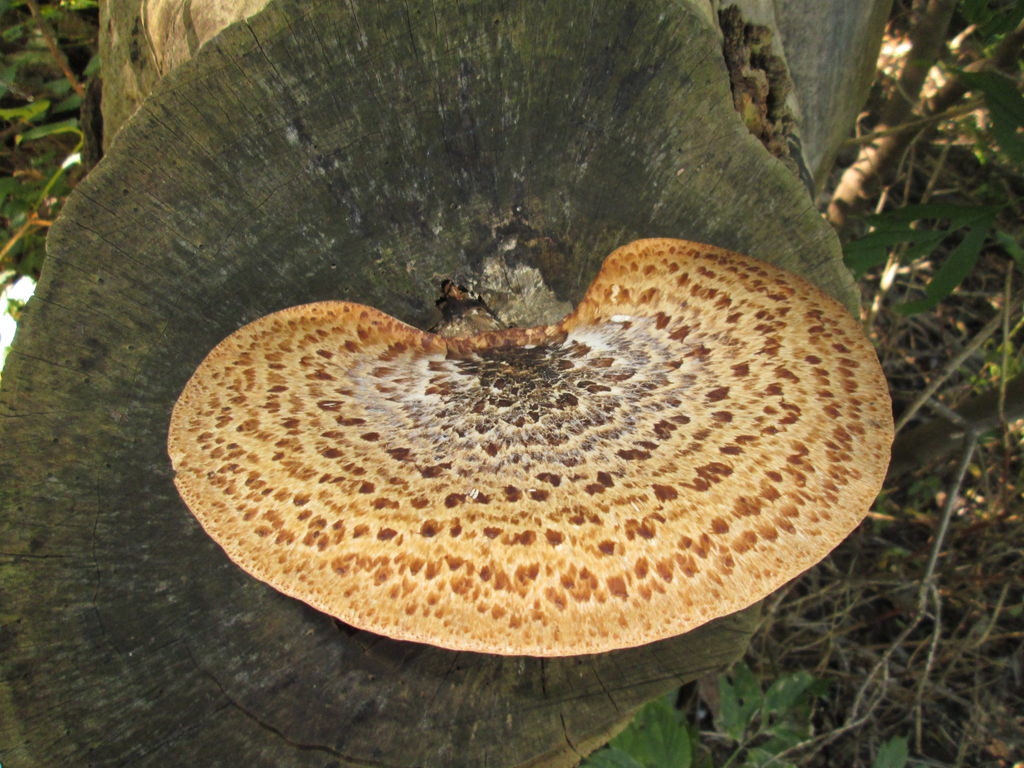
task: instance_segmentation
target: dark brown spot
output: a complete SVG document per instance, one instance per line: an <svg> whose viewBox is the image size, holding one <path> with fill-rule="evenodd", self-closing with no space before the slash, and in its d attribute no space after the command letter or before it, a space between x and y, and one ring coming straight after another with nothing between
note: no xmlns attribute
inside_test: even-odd
<svg viewBox="0 0 1024 768"><path fill-rule="evenodd" d="M555 530L547 529L545 532L545 537L551 546L556 546L562 543L564 540L563 534Z"/></svg>
<svg viewBox="0 0 1024 768"><path fill-rule="evenodd" d="M598 548L602 553L606 555L610 555L614 554L615 545L613 541L607 540L603 540L598 544Z"/></svg>
<svg viewBox="0 0 1024 768"><path fill-rule="evenodd" d="M633 449L624 449L617 451L617 455L626 460L645 460L650 458L650 452Z"/></svg>
<svg viewBox="0 0 1024 768"><path fill-rule="evenodd" d="M652 488L657 499L661 501L666 501L674 499L678 497L678 493L674 487L670 485L653 484Z"/></svg>
<svg viewBox="0 0 1024 768"><path fill-rule="evenodd" d="M705 397L708 402L716 402L724 399L728 396L730 387L724 386L723 387L719 387L709 391Z"/></svg>
<svg viewBox="0 0 1024 768"><path fill-rule="evenodd" d="M681 342L685 340L692 330L691 326L685 325L681 325L671 332L668 337L672 340Z"/></svg>
<svg viewBox="0 0 1024 768"><path fill-rule="evenodd" d="M398 532L393 529L389 528L383 528L377 533L377 538L382 541L386 541L391 539L395 537Z"/></svg>
<svg viewBox="0 0 1024 768"><path fill-rule="evenodd" d="M561 482L561 476L553 473L545 472L536 475L537 479L550 484L553 486L558 487Z"/></svg>
<svg viewBox="0 0 1024 768"><path fill-rule="evenodd" d="M426 520L421 526L420 533L425 537L433 537L440 531L441 525L435 520Z"/></svg>
<svg viewBox="0 0 1024 768"><path fill-rule="evenodd" d="M514 545L521 545L528 546L533 544L536 539L536 535L534 531L530 530L526 530L514 535L511 543Z"/></svg>
<svg viewBox="0 0 1024 768"><path fill-rule="evenodd" d="M564 594L552 587L548 587L545 591L545 597L556 606L559 610L563 610L567 607L567 603Z"/></svg>
<svg viewBox="0 0 1024 768"><path fill-rule="evenodd" d="M615 596L621 598L627 598L628 594L624 580L621 576L615 576L607 579L606 582L610 593Z"/></svg>
<svg viewBox="0 0 1024 768"><path fill-rule="evenodd" d="M440 476L442 474L452 466L450 462L423 468L419 470L422 477L427 478L432 478Z"/></svg>

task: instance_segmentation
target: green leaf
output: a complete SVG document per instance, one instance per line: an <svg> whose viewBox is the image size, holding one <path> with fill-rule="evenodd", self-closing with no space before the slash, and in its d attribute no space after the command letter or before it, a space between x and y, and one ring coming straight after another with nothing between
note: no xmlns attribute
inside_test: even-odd
<svg viewBox="0 0 1024 768"><path fill-rule="evenodd" d="M796 768L795 764L787 761L781 761L776 759L778 752L758 747L747 750L744 768L760 768L763 766L770 766L770 768Z"/></svg>
<svg viewBox="0 0 1024 768"><path fill-rule="evenodd" d="M79 127L77 118L70 118L66 120L46 124L32 128L19 136L21 142L39 139L51 135L67 133L74 133L81 134Z"/></svg>
<svg viewBox="0 0 1024 768"><path fill-rule="evenodd" d="M50 108L50 101L45 99L40 99L25 106L8 109L0 109L0 119L12 121L18 119L29 121L44 114Z"/></svg>
<svg viewBox="0 0 1024 768"><path fill-rule="evenodd" d="M610 746L599 750L590 755L581 765L580 768L644 768L644 766L638 762L629 754L619 749Z"/></svg>
<svg viewBox="0 0 1024 768"><path fill-rule="evenodd" d="M61 77L44 83L44 87L46 91L53 95L60 96L66 95L71 88L71 84L66 77Z"/></svg>
<svg viewBox="0 0 1024 768"><path fill-rule="evenodd" d="M1014 261L1019 270L1024 271L1024 248L1018 243L1008 234L1002 231L996 231L993 236Z"/></svg>
<svg viewBox="0 0 1024 768"><path fill-rule="evenodd" d="M942 204L927 204L906 207L866 218L876 229L861 238L844 246L844 261L858 279L870 269L888 260L889 248L903 243L908 246L902 257L906 262L929 256L948 235L957 230L966 229L963 239L935 274L926 289L926 298L902 305L899 310L905 314L912 314L930 309L952 292L974 267L981 249L993 225L1001 206L965 206ZM918 221L949 221L948 229L912 226Z"/></svg>
<svg viewBox="0 0 1024 768"><path fill-rule="evenodd" d="M1002 150L1016 162L1024 162L1024 138L1018 134L1018 129L1024 126L1024 99L1018 91L1014 81L1000 73L991 71L975 72L960 71L956 74L973 90L981 90L992 119L992 131Z"/></svg>
<svg viewBox="0 0 1024 768"><path fill-rule="evenodd" d="M909 755L906 737L894 737L880 747L872 764L872 768L904 768L908 761Z"/></svg>
<svg viewBox="0 0 1024 768"><path fill-rule="evenodd" d="M0 180L0 200L14 194L22 189L22 185L18 179L11 177L2 177Z"/></svg>
<svg viewBox="0 0 1024 768"><path fill-rule="evenodd" d="M897 308L904 316L930 310L952 293L955 289L971 271L995 221L995 214L991 213L974 221L957 247L951 252L937 272L933 276L926 289L926 298L917 301L907 302Z"/></svg>
<svg viewBox="0 0 1024 768"><path fill-rule="evenodd" d="M99 54L95 54L90 60L86 66L83 73L86 77L90 77L96 74L100 71L101 63L101 58Z"/></svg>
<svg viewBox="0 0 1024 768"><path fill-rule="evenodd" d="M763 711L765 715L774 715L784 718L804 695L815 681L815 677L805 670L797 672L778 678L769 688L764 697Z"/></svg>
<svg viewBox="0 0 1024 768"><path fill-rule="evenodd" d="M631 756L644 768L690 768L692 761L691 738L679 712L664 696L643 706L629 726L610 742L610 746Z"/></svg>
<svg viewBox="0 0 1024 768"><path fill-rule="evenodd" d="M762 694L759 684L750 669L741 662L734 667L731 680L724 676L719 676L719 717L721 721L718 725L724 733L737 742L741 741L754 715L760 710L762 703Z"/></svg>
<svg viewBox="0 0 1024 768"><path fill-rule="evenodd" d="M844 246L844 261L848 268L852 270L856 279L860 279L870 268L886 263L891 246L909 242L913 246L905 256L906 261L930 254L947 235L946 231L926 229L912 229L908 224L902 224L897 228L877 229L856 241L848 243Z"/></svg>
<svg viewBox="0 0 1024 768"><path fill-rule="evenodd" d="M80 107L82 102L82 98L78 93L74 93L69 96L57 104L53 109L53 114L55 115L70 111L77 111Z"/></svg>

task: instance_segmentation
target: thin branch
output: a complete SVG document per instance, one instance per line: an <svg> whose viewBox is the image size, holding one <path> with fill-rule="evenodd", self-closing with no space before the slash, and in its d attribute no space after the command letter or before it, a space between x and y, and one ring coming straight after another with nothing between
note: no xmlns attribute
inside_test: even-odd
<svg viewBox="0 0 1024 768"><path fill-rule="evenodd" d="M938 531L921 582L918 593L918 615L923 617L926 607L928 590L932 587L936 566L943 547L951 518L961 491L962 484L977 444L976 435L972 432L968 432L964 438L964 451L957 469L955 479L947 494Z"/></svg>
<svg viewBox="0 0 1024 768"><path fill-rule="evenodd" d="M887 175L903 154L916 132L914 128L906 129L904 125L911 117L922 86L930 68L938 59L945 45L945 35L957 4L956 0L927 0L909 33L911 47L904 59L904 66L894 91L880 109L878 131L898 130L894 134L862 146L855 162L844 171L830 201L827 214L829 222L838 230L845 230L867 202L870 189L876 186L881 178Z"/></svg>
<svg viewBox="0 0 1024 768"><path fill-rule="evenodd" d="M84 99L86 94L84 86L79 82L70 68L67 59L59 47L53 34L41 13L36 0L26 0L27 5L54 59L75 92Z"/></svg>
<svg viewBox="0 0 1024 768"><path fill-rule="evenodd" d="M980 348L1003 324L1003 316L1000 312L990 320L959 353L950 360L924 390L901 415L896 424L895 429L897 433L911 420L925 403L929 400L948 378L954 374L964 362ZM1015 306L1024 300L1024 292L1019 292L1010 303Z"/></svg>
<svg viewBox="0 0 1024 768"><path fill-rule="evenodd" d="M974 98L964 104L949 108L940 113L923 117L909 121L898 126L878 130L847 139L842 145L849 146L867 144L881 138L894 136L901 133L929 127L945 120L966 116L983 106L983 98Z"/></svg>
<svg viewBox="0 0 1024 768"><path fill-rule="evenodd" d="M890 661L927 614L927 596L935 589L935 573L937 562L943 548L950 521L958 499L966 472L976 447L976 435L970 431L964 438L964 451L953 482L948 491L939 525L926 567L918 588L917 606L912 618L871 669L857 691L845 723L837 729L803 741L778 754L777 759L814 747L819 749L834 741L841 735L856 729L868 721L875 709L885 696L885 691L890 675Z"/></svg>
<svg viewBox="0 0 1024 768"><path fill-rule="evenodd" d="M0 266L4 263L8 255L15 245L21 238L38 230L50 226L52 221L39 218L34 211L30 217L26 220L3 246L0 250Z"/></svg>

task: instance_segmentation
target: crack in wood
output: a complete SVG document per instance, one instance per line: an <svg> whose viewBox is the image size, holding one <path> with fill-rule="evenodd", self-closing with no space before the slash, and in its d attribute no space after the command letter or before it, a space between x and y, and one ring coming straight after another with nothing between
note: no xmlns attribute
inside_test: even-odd
<svg viewBox="0 0 1024 768"><path fill-rule="evenodd" d="M568 729L566 724L564 714L560 712L559 717L565 742L569 748L575 755L581 759L584 757L577 749L570 738L568 733Z"/></svg>
<svg viewBox="0 0 1024 768"><path fill-rule="evenodd" d="M612 694L609 688L605 684L596 667L592 665L591 670L594 676L601 688L603 692L615 709L617 714L621 715L622 711Z"/></svg>
<svg viewBox="0 0 1024 768"><path fill-rule="evenodd" d="M273 725L262 720L258 715L247 708L234 698L215 675L201 665L195 657L189 645L184 643L185 651L195 668L215 685L230 706L237 710L261 728L273 734L290 746L300 750L322 752L336 758L347 760L352 759L330 746L321 744L309 744L291 739L281 730Z"/></svg>

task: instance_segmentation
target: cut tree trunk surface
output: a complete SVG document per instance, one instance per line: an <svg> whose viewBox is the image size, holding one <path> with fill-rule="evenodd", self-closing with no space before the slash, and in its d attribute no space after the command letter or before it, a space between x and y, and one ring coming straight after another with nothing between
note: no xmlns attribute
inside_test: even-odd
<svg viewBox="0 0 1024 768"><path fill-rule="evenodd" d="M426 766L568 764L593 747L645 700L731 663L745 648L757 616L748 610L683 636L631 650L565 659L491 657L393 641L348 628L246 576L204 533L175 492L165 442L170 410L190 373L213 345L247 321L289 305L334 298L368 303L424 329L437 321L433 300L444 277L498 284L532 274L543 289L536 316L560 312L579 298L608 252L639 236L681 237L742 251L798 272L851 306L855 297L836 242L796 178L747 133L733 108L719 38L702 4L648 3L545 4L487 1L440 5L414 0L403 5L274 2L247 23L232 26L163 80L71 200L49 239L50 256L5 370L0 401L1 542L0 761L9 766L326 765Z"/></svg>

